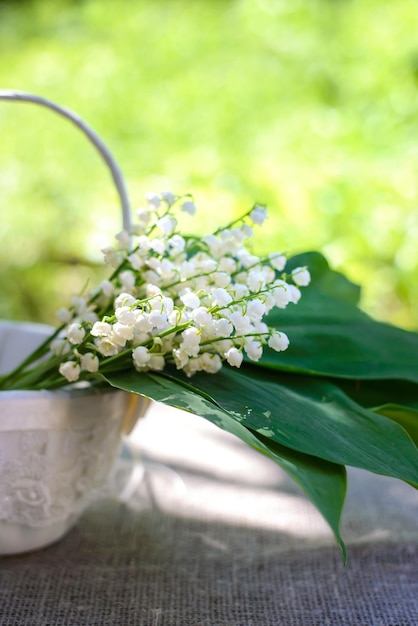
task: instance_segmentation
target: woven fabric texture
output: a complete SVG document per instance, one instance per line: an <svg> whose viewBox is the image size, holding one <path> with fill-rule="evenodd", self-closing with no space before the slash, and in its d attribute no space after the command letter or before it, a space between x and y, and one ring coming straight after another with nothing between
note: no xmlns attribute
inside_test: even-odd
<svg viewBox="0 0 418 626"><path fill-rule="evenodd" d="M121 459L114 478L115 493L92 506L67 536L55 544L37 552L0 559L0 626L323 626L413 626L418 624L418 499L415 490L402 482L352 469L349 473L349 488L342 532L348 544L348 564L344 568L340 553L326 524L293 482L271 462L199 418L155 405L146 419L139 423L129 444L132 456L140 458L146 472L132 483L131 462Z"/></svg>

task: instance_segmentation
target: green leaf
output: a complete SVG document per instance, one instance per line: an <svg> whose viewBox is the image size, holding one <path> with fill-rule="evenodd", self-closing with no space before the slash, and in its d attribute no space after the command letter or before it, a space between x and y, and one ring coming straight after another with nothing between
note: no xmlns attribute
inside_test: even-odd
<svg viewBox="0 0 418 626"><path fill-rule="evenodd" d="M290 347L283 353L277 353L267 348L257 366L278 370L327 376L362 379L402 379L418 383L418 371L416 355L418 354L418 334L401 329L372 319L353 304L355 297L355 288L340 275L330 271L317 255L306 255L306 265L311 258L314 263L314 279L311 285L303 290L302 298L296 306L291 304L284 310L275 309L265 318L268 324L286 333L290 340ZM297 261L303 262L304 255L290 260L290 267Z"/></svg>
<svg viewBox="0 0 418 626"><path fill-rule="evenodd" d="M399 380L355 380L333 379L333 383L340 387L348 396L363 407L372 409L381 405L394 403L418 409L418 385L407 381Z"/></svg>
<svg viewBox="0 0 418 626"><path fill-rule="evenodd" d="M418 385L416 384L398 380L356 381L338 379L334 379L333 383L339 387L352 399L363 407L371 410L376 413L383 415L393 420L399 424L404 428L416 445L418 445Z"/></svg>
<svg viewBox="0 0 418 626"><path fill-rule="evenodd" d="M359 301L361 290L359 286L353 283L346 277L342 274L331 269L325 257L320 252L306 252L289 258L286 265L286 272L291 272L294 268L302 266L308 266L311 276L311 282L315 290L352 305L357 305Z"/></svg>
<svg viewBox="0 0 418 626"><path fill-rule="evenodd" d="M313 503L321 513L331 528L342 550L344 562L346 562L346 548L340 533L341 516L346 492L346 471L344 466L328 462L313 456L302 454L285 447L254 432L255 437L269 450L267 455L275 461L299 484Z"/></svg>
<svg viewBox="0 0 418 626"><path fill-rule="evenodd" d="M191 379L186 379L182 373L172 370L162 374L138 374L132 371L108 374L108 381L113 385L198 414L239 437L248 444L273 459L298 481L327 520L341 544L339 522L343 501L342 465L352 465L377 473L396 477L418 486L418 451L407 432L396 422L362 407L353 401L336 385L326 380L267 371L254 367L246 367L239 370L225 367L217 375L197 374ZM327 481L334 485L330 492Z"/></svg>
<svg viewBox="0 0 418 626"><path fill-rule="evenodd" d="M347 397L342 390L331 382L318 378L280 374L249 367L238 370L225 367L215 375L197 374L191 379L185 379L180 372L172 371L171 379L180 382L198 397L203 396L244 426L280 444L303 453L313 455L338 464L355 466L377 473L396 477L418 485L418 455L417 450L407 433L397 423L360 406Z"/></svg>
<svg viewBox="0 0 418 626"><path fill-rule="evenodd" d="M418 445L418 407L416 408L409 407L392 403L393 404L387 404L374 408L373 411L379 414L383 415L400 424L409 435L417 447Z"/></svg>
<svg viewBox="0 0 418 626"><path fill-rule="evenodd" d="M132 371L107 374L107 379L110 384L118 388L143 395L147 397L201 416L238 437L250 446L273 460L299 484L329 524L343 552L344 561L346 557L345 548L340 532L340 521L346 490L346 474L343 466L289 449L244 426L236 416L222 409L204 392L194 387L184 380L178 380L164 375L148 374L139 375Z"/></svg>

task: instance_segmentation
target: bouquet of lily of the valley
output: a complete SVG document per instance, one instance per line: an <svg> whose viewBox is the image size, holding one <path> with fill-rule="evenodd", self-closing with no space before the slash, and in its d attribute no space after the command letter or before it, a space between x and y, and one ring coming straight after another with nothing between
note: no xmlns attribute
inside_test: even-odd
<svg viewBox="0 0 418 626"><path fill-rule="evenodd" d="M418 335L371 319L357 307L360 289L338 273L331 270L323 256L313 252L289 257L277 251L261 257L251 251L251 237L267 218L266 208L257 205L233 222L202 238L180 232L178 218L181 213L194 215L196 209L192 196L177 197L170 192L147 195L145 205L137 211L135 223L116 235L117 245L103 250L110 277L88 293L80 294L57 313L61 323L46 341L15 370L0 378L0 390L23 389L55 389L72 385L106 385L133 392L204 417L275 461L298 482L328 522L344 552L339 526L346 489L346 464L401 479L416 487L418 483Z"/></svg>

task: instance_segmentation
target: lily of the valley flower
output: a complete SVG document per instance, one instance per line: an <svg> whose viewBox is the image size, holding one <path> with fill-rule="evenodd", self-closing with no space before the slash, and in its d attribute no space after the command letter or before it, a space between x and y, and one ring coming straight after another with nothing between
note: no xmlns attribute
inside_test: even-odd
<svg viewBox="0 0 418 626"><path fill-rule="evenodd" d="M308 268L298 267L289 274L283 274L287 258L281 253L274 253L265 258L256 257L245 245L253 235L253 226L262 225L268 216L265 207L258 205L227 227L200 238L186 238L178 234L177 210L194 216L196 208L190 197L177 198L169 192L146 195L147 207L138 211L138 222L129 233L123 231L116 236L118 246L104 248L105 259L113 270L110 280L101 282L97 291L88 296L73 299L72 306L59 312L60 319L66 324L63 334L63 362L58 370L69 383L104 372L109 361L114 369L119 361L126 367L129 354L133 366L138 372L163 370L170 362L190 376L199 371L216 373L224 362L233 367L240 367L245 357L258 362L266 346L277 351L284 351L290 343L285 333L269 328L263 321L263 316L275 307L283 308L300 300L300 288L308 284L310 279Z"/></svg>

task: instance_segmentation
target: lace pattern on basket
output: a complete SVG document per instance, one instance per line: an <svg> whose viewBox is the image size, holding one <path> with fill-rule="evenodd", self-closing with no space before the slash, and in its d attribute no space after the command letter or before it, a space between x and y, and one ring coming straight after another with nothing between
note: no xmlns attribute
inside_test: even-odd
<svg viewBox="0 0 418 626"><path fill-rule="evenodd" d="M120 433L120 424L118 420L105 420L97 425L80 429L13 431L3 433L0 445L0 520L34 526L41 526L65 520L71 515L79 513L93 500L97 498L104 486L119 449Z"/></svg>

